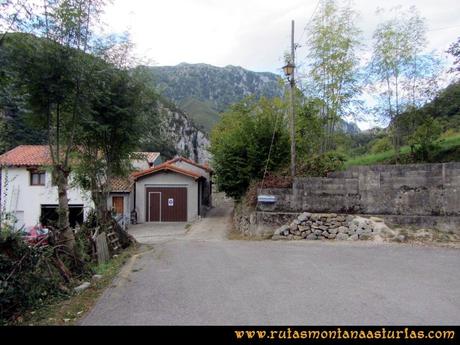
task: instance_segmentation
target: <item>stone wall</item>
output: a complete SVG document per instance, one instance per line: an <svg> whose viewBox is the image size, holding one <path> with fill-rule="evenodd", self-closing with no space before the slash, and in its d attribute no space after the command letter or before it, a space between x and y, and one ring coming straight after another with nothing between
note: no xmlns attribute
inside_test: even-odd
<svg viewBox="0 0 460 345"><path fill-rule="evenodd" d="M300 239L315 240L368 240L373 238L375 234L380 232L381 228L384 226L381 219L366 219L361 217L350 215L344 215L331 213L323 214L303 212L288 225L287 224L280 227L274 232L273 239L292 239L296 240Z"/></svg>
<svg viewBox="0 0 460 345"><path fill-rule="evenodd" d="M307 213L309 219L303 219L306 213L281 212L268 212L256 211L239 203L235 209L233 221L236 229L245 236L256 239L267 238L280 239L329 239L346 240L371 239L377 233L383 229L388 232L395 226L399 226L403 228L424 229L434 229L446 234L455 234L460 237L460 217L426 216L377 215L315 213ZM317 236L307 238L311 233Z"/></svg>
<svg viewBox="0 0 460 345"><path fill-rule="evenodd" d="M460 216L460 163L453 163L401 165L389 165L354 167L346 171L331 173L327 178L296 178L292 189L262 189L259 194L277 195L277 202L273 204L258 204L258 211L281 212L305 212L360 214L368 214L414 216Z"/></svg>
<svg viewBox="0 0 460 345"><path fill-rule="evenodd" d="M236 205L233 215L233 223L238 232L247 237L264 239L262 238L271 238L276 229L285 224L290 223L298 217L298 213L280 212L255 212L250 208L240 203Z"/></svg>

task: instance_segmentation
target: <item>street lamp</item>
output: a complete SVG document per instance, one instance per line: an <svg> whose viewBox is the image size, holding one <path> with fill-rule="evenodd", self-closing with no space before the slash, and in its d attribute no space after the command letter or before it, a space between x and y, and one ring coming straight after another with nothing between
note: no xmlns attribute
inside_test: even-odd
<svg viewBox="0 0 460 345"><path fill-rule="evenodd" d="M289 78L293 74L295 66L295 65L290 62L289 62L284 66L282 68L284 72L285 76Z"/></svg>
<svg viewBox="0 0 460 345"><path fill-rule="evenodd" d="M290 124L291 148L291 177L294 178L296 174L296 158L295 135L295 123L294 104L295 82L294 74L295 66L290 60L286 65L282 67L283 71L289 82L290 86L290 105L289 110L290 114L289 119ZM293 57L294 52L293 50L292 55Z"/></svg>

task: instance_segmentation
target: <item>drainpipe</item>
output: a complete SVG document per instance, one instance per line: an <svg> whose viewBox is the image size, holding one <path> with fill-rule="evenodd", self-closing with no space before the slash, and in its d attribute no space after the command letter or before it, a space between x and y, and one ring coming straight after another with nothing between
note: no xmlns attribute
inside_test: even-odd
<svg viewBox="0 0 460 345"><path fill-rule="evenodd" d="M134 190L133 188L134 196L134 211L136 208L136 182L134 182Z"/></svg>

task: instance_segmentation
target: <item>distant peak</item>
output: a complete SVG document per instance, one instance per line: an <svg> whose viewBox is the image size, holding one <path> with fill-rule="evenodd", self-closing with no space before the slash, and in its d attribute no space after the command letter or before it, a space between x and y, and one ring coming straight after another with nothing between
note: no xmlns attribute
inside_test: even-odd
<svg viewBox="0 0 460 345"><path fill-rule="evenodd" d="M230 69L244 69L244 68L240 66L231 65L227 65L223 68Z"/></svg>
<svg viewBox="0 0 460 345"><path fill-rule="evenodd" d="M211 67L215 67L217 66L209 65L211 64L201 63L191 63L183 62L177 65L178 66L194 66Z"/></svg>

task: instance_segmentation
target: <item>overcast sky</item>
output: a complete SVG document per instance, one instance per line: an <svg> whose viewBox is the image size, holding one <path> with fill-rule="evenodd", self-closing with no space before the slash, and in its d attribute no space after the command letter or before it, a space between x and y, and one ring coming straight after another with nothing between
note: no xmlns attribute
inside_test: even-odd
<svg viewBox="0 0 460 345"><path fill-rule="evenodd" d="M282 64L283 52L289 47L290 19L296 20L296 38L305 37L302 32L316 6L317 0L166 0L162 1L140 0L114 0L113 4L107 7L105 18L110 30L121 32L127 30L131 33L138 55L149 59L160 65L174 65L181 62L198 63L202 62L219 66L238 65L251 70L277 72ZM364 38L369 38L377 23L375 12L377 7L388 8L398 5L409 6L415 4L427 21L430 45L428 50L437 49L443 52L460 34L460 1L452 0L387 0L383 1L355 0L355 8L362 14L358 25L363 31ZM301 49L298 58L303 58Z"/></svg>
<svg viewBox="0 0 460 345"><path fill-rule="evenodd" d="M195 63L206 63L218 66L235 65L251 70L280 73L280 68L283 64L283 52L289 49L290 41L290 21L294 18L296 25L295 36L298 43L303 44L306 36L304 29L317 5L317 0L167 0L160 1L143 0L115 0L107 8L104 21L108 26L109 31L120 32L129 31L135 46L136 55L152 64L161 65L175 65L182 62ZM406 8L414 4L427 21L429 45L427 51L435 50L442 54L460 34L460 0L355 0L354 4L360 15L358 25L363 32L363 43L370 45L370 39L379 19L375 13L376 7L389 8L400 5ZM306 53L305 48L299 48L298 53L298 61L304 60Z"/></svg>

